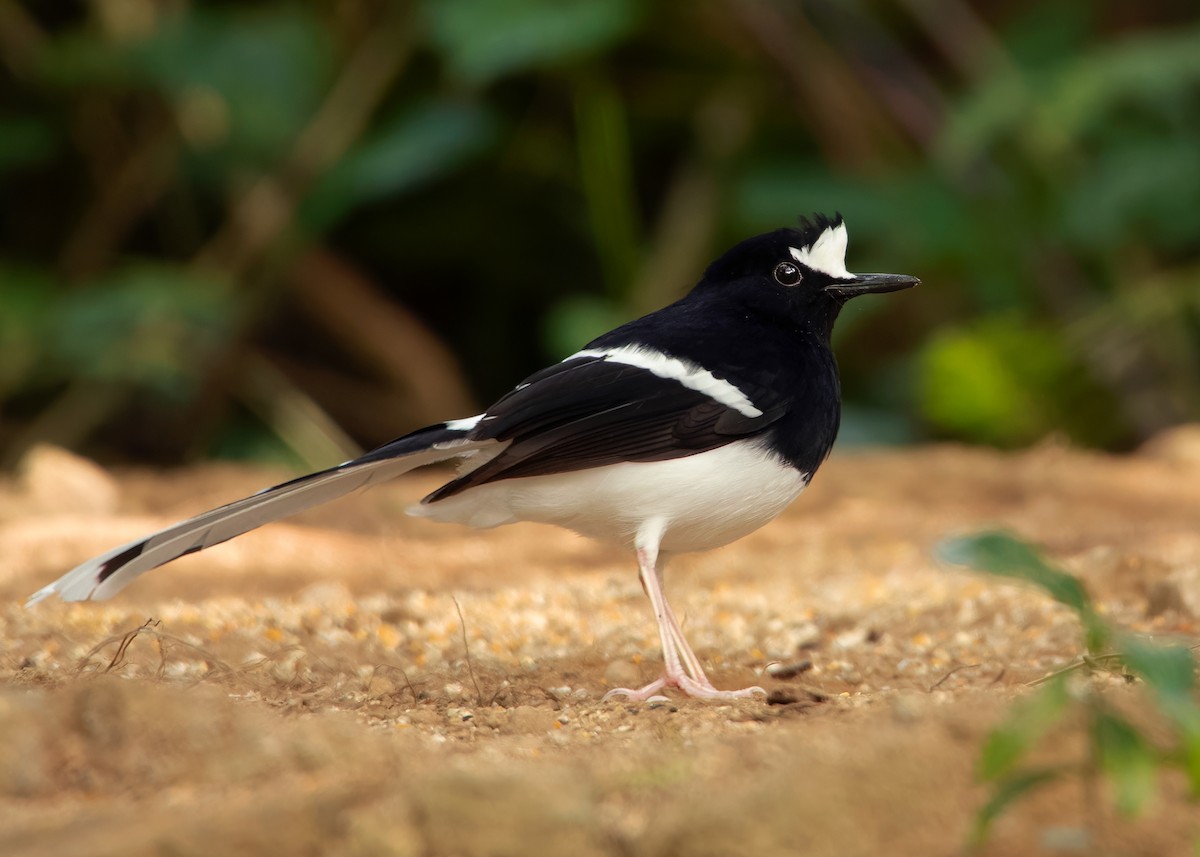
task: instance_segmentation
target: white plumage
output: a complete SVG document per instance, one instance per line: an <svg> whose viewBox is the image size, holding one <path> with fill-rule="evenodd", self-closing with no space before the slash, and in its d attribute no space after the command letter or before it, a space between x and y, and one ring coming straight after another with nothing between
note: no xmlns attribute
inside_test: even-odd
<svg viewBox="0 0 1200 857"><path fill-rule="evenodd" d="M672 553L706 550L733 542L773 519L801 493L808 477L772 456L755 441L738 441L703 453L662 461L621 463L572 472L485 483L440 501L415 505L408 510L409 514L478 527L490 527L521 521L549 523L633 549L640 525L650 517L660 518L664 526L659 549Z"/></svg>
<svg viewBox="0 0 1200 857"><path fill-rule="evenodd" d="M790 252L794 259L813 270L841 279L852 279L855 275L846 270L845 257L848 247L848 231L843 221L824 230L812 244L802 247L790 247Z"/></svg>
<svg viewBox="0 0 1200 857"><path fill-rule="evenodd" d="M582 357L605 358L608 362L627 365L645 369L660 378L674 380L688 388L704 394L748 417L762 416L762 412L736 385L717 377L707 370L688 361L669 356L653 349L630 346L616 348L583 350L567 358L563 362Z"/></svg>

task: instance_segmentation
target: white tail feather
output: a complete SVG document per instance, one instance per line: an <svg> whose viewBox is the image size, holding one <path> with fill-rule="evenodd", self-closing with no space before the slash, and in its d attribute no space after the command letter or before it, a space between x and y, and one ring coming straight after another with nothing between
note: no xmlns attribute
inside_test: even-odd
<svg viewBox="0 0 1200 857"><path fill-rule="evenodd" d="M361 459L279 485L181 522L84 562L31 596L26 603L28 607L55 593L66 601L99 600L111 597L143 573L187 554L213 546L268 523L308 509L362 488L373 482L393 478L417 467L466 454L487 446L496 446L496 441L472 441L457 439L438 443L395 457Z"/></svg>

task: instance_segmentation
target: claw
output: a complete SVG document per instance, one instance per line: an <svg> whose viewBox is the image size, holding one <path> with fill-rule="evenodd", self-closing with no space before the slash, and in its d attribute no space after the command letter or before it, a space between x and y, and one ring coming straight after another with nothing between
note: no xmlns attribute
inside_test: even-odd
<svg viewBox="0 0 1200 857"><path fill-rule="evenodd" d="M609 691L601 698L604 702L614 698L622 697L631 701L653 701L659 699L667 699L658 692L668 687L675 687L691 698L710 700L726 700L752 698L756 693L766 697L767 693L762 687L754 686L736 690L719 690L706 681L701 683L685 675L673 677L665 674L656 680L639 689L615 688Z"/></svg>

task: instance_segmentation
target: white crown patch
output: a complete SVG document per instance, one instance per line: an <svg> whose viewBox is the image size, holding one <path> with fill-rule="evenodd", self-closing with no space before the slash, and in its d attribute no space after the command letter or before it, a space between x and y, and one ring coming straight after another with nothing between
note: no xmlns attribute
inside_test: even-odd
<svg viewBox="0 0 1200 857"><path fill-rule="evenodd" d="M839 222L835 225L827 227L811 245L801 248L788 248L796 261L815 271L837 278L847 279L855 276L846 269L845 259L848 243L848 233L844 222Z"/></svg>

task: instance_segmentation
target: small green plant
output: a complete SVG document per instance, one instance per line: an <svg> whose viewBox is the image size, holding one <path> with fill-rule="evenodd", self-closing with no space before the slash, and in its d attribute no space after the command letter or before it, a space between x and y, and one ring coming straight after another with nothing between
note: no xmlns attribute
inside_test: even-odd
<svg viewBox="0 0 1200 857"><path fill-rule="evenodd" d="M938 556L946 562L1033 583L1076 613L1082 626L1084 653L1074 662L1034 683L1035 692L1015 703L1006 719L990 733L980 753L978 775L992 786L991 799L979 810L971 837L977 847L987 839L994 821L1016 800L1053 781L1070 776L1083 777L1089 796L1099 795L1099 780L1108 779L1118 812L1130 818L1143 811L1154 796L1160 772L1180 770L1189 782L1191 800L1200 799L1200 710L1196 688L1196 661L1192 649L1178 645L1161 645L1114 627L1099 615L1081 581L1043 560L1033 548L1007 533L991 531L946 540L938 547ZM1148 690L1153 709L1167 727L1153 739L1116 709L1097 684L1072 679L1102 672L1117 672L1130 682L1141 681ZM1086 725L1088 750L1082 760L1038 766L1029 763L1029 757L1055 725L1074 715Z"/></svg>

